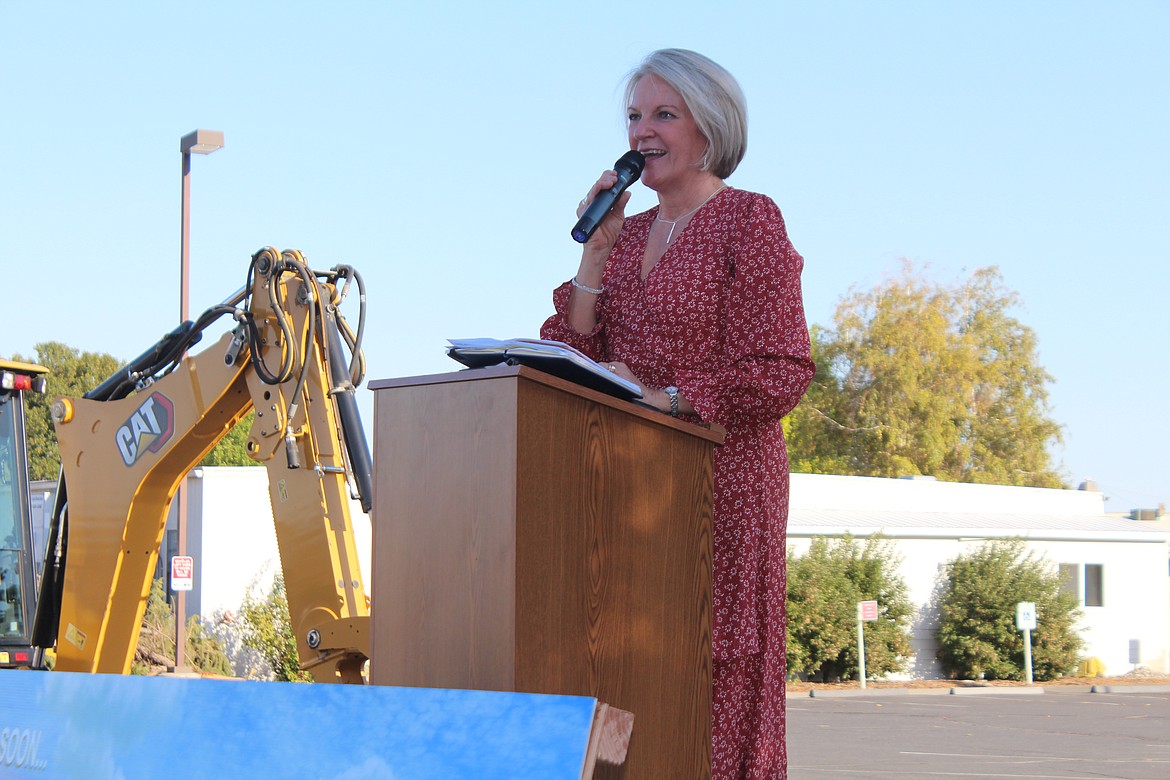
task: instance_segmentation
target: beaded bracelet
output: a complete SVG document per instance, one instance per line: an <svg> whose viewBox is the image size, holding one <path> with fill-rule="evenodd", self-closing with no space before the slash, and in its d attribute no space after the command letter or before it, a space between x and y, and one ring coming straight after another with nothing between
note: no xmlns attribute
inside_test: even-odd
<svg viewBox="0 0 1170 780"><path fill-rule="evenodd" d="M575 275L570 282L572 286L587 293L595 295L599 295L604 292L604 288L594 288L586 285L578 281Z"/></svg>

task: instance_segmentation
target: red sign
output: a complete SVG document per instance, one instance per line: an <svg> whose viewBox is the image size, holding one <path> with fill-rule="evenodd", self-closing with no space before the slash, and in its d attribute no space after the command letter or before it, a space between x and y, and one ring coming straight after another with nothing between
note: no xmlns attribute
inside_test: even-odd
<svg viewBox="0 0 1170 780"><path fill-rule="evenodd" d="M878 605L877 601L860 601L858 604L858 619L864 621L872 621L878 619Z"/></svg>
<svg viewBox="0 0 1170 780"><path fill-rule="evenodd" d="M193 558L190 556L173 556L171 560L171 589L174 591L189 591L193 589Z"/></svg>

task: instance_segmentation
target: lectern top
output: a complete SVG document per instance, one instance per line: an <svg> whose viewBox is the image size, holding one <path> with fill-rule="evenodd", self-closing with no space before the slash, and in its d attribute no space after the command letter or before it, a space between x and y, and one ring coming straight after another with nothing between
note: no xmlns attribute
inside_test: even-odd
<svg viewBox="0 0 1170 780"><path fill-rule="evenodd" d="M535 382L570 393L661 425L673 428L718 444L722 444L726 433L724 428L716 424L697 425L672 418L657 410L637 402L626 401L601 393L527 366L498 365L491 367L417 376L372 380L368 382L368 387L374 391L458 382L509 379L517 378Z"/></svg>

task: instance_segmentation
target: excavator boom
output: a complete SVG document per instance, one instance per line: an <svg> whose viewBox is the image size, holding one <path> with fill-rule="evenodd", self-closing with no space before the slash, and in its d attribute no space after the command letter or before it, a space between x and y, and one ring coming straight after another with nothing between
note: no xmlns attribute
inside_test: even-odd
<svg viewBox="0 0 1170 780"><path fill-rule="evenodd" d="M360 324L355 335L337 309L357 274L345 265L326 272L311 270L299 252L266 248L253 255L244 289L192 323L181 326L83 399L57 398L52 412L63 462L34 637L41 647L57 644L57 670L129 673L170 505L181 481L249 411L255 412L246 447L249 456L266 467L290 614L302 665L319 681L361 682L361 668L368 655L368 603L356 552L348 498L356 490L368 512L372 467L353 392L361 380ZM186 354L211 322L227 314L236 319L236 329L196 355ZM353 358L347 367L341 340L349 341Z"/></svg>

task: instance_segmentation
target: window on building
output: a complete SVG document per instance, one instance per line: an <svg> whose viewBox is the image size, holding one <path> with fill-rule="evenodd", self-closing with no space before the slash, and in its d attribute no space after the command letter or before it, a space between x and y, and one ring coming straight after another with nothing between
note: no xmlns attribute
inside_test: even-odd
<svg viewBox="0 0 1170 780"><path fill-rule="evenodd" d="M1088 607L1103 607L1103 564L1084 564L1084 605Z"/></svg>
<svg viewBox="0 0 1170 780"><path fill-rule="evenodd" d="M1076 598L1078 605L1081 599L1080 576L1080 564L1074 563L1061 563L1059 566L1060 588L1061 592L1070 594Z"/></svg>
<svg viewBox="0 0 1170 780"><path fill-rule="evenodd" d="M1088 607L1103 607L1103 564L1060 563L1058 567L1061 592L1073 595L1081 605Z"/></svg>

